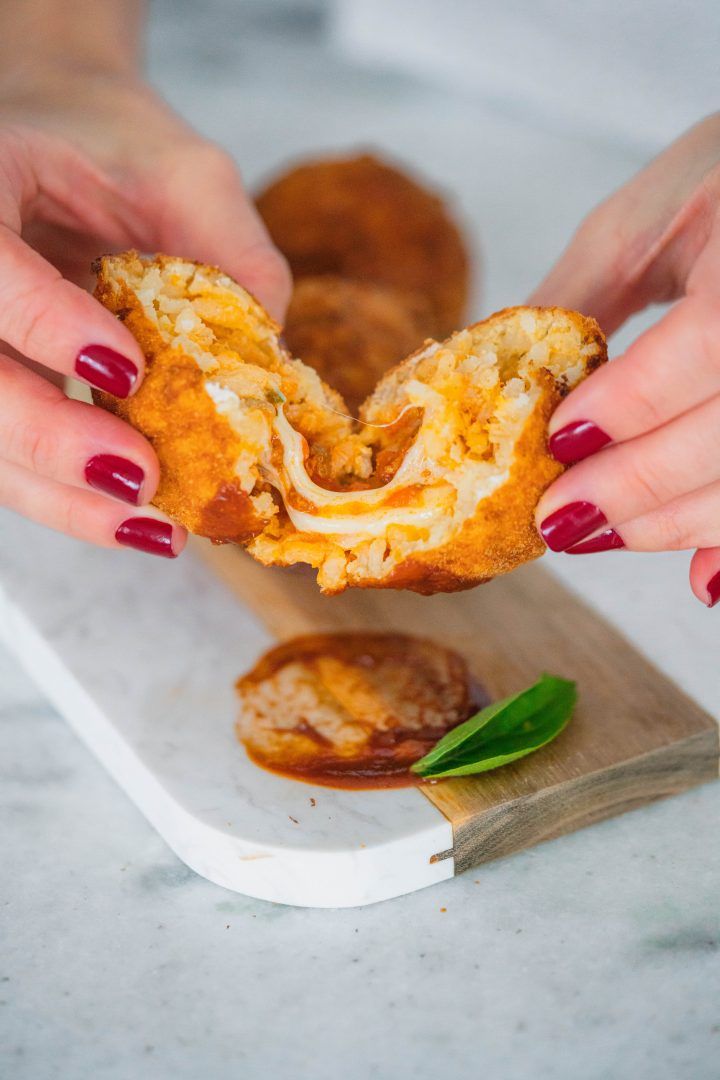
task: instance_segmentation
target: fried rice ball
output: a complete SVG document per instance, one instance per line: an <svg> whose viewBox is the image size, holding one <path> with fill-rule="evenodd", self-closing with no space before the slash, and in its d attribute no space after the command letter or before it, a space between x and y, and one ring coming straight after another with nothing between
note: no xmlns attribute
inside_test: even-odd
<svg viewBox="0 0 720 1080"><path fill-rule="evenodd" d="M283 331L285 341L292 355L299 356L316 370L327 383L340 392L352 415L356 415L363 400L371 393L379 379L386 371L421 345L428 335L429 310L422 298L400 293L390 287L329 276L301 278L295 286Z"/></svg>
<svg viewBox="0 0 720 1080"><path fill-rule="evenodd" d="M262 564L307 563L317 569L320 588L332 594L351 586L409 588L425 593L468 588L542 554L545 546L534 525L533 512L542 492L563 470L546 449L547 420L564 394L607 358L604 338L595 320L558 308L510 308L439 342L430 342L387 373L360 409L360 424L348 418L342 398L310 367L285 352L272 319L244 289L217 269L164 255L149 260L133 252L99 259L96 296L130 328L147 356L147 373L137 393L125 400L98 393L97 400L145 434L158 452L162 477L154 503L194 532L219 542L238 541Z"/></svg>
<svg viewBox="0 0 720 1080"><path fill-rule="evenodd" d="M270 650L236 683L242 706L235 730L255 763L294 778L336 787L396 786L417 781L408 770L448 731L490 702L486 692L471 678L464 660L457 653L435 642L396 633L353 632L299 636Z"/></svg>
<svg viewBox="0 0 720 1080"><path fill-rule="evenodd" d="M402 171L368 154L360 156L305 162L268 185L257 197L257 207L275 243L287 258L296 280L327 274L388 286L424 300L428 306L428 323L420 337L444 337L462 325L468 297L469 259L460 233L441 199Z"/></svg>

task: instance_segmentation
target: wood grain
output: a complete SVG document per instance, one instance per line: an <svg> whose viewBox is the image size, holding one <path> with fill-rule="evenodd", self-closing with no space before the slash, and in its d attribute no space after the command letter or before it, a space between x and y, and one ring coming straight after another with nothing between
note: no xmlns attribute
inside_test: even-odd
<svg viewBox="0 0 720 1080"><path fill-rule="evenodd" d="M573 721L557 740L529 757L491 773L423 785L421 790L453 823L454 847L434 858L454 856L456 872L717 777L720 754L718 724L654 666L619 633L535 564L470 592L424 597L407 592L351 590L337 597L322 597L309 570L262 568L240 549L193 541L194 548L280 640L303 633L357 629L389 629L427 636L459 650L494 698L521 690L545 671L577 680L580 701Z"/></svg>

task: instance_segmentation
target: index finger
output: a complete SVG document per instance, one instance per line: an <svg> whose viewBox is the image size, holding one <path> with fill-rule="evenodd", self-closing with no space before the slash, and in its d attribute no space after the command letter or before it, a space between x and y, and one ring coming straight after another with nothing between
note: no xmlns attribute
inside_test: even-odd
<svg viewBox="0 0 720 1080"><path fill-rule="evenodd" d="M549 448L557 460L567 463L578 461L611 442L621 442L653 430L720 392L720 302L702 297L688 297L681 301L656 324L637 339L623 355L593 374L563 401L552 416L549 426Z"/></svg>
<svg viewBox="0 0 720 1080"><path fill-rule="evenodd" d="M291 280L287 262L272 242L266 228L245 189L238 169L231 158L212 144L193 146L179 157L179 165L168 171L164 187L162 213L158 215L157 243L161 250L181 252L188 257L219 267L251 292L275 318L282 321L291 292Z"/></svg>
<svg viewBox="0 0 720 1080"><path fill-rule="evenodd" d="M0 338L26 357L65 375L73 375L118 397L128 397L139 385L144 369L144 358L139 346L128 330L85 291L66 280L8 226L0 223Z"/></svg>

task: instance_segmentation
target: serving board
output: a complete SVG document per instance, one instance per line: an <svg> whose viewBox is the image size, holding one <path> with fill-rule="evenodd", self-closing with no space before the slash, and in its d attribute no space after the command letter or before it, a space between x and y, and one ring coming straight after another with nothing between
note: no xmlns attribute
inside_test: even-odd
<svg viewBox="0 0 720 1080"><path fill-rule="evenodd" d="M535 566L469 593L426 598L404 593L352 591L335 598L322 598L310 573L262 568L239 550L196 541L182 558L169 564L134 552L96 549L48 531L0 509L0 635L103 764L181 858L198 873L223 886L261 899L317 907L353 906L378 901L445 880L469 866L718 775L718 730L714 721L638 655L628 643ZM457 646L494 696L525 687L543 668L578 679L581 703L575 719L555 743L517 764L481 777L392 790L338 791L277 777L251 764L233 733L237 704L233 683L275 640L303 632L361 627L402 629Z"/></svg>
<svg viewBox="0 0 720 1080"><path fill-rule="evenodd" d="M572 722L554 742L531 756L487 774L422 785L420 791L450 820L453 833L453 846L434 855L435 860L453 859L455 873L719 776L719 724L650 663L626 639L537 565L526 566L481 588L467 592L423 597L407 592L353 589L336 597L323 597L309 572L262 567L237 548L198 544L197 550L248 607L252 607L276 639L284 639L301 633L383 628L431 637L460 651L495 700L525 688L546 671L578 681L579 702Z"/></svg>

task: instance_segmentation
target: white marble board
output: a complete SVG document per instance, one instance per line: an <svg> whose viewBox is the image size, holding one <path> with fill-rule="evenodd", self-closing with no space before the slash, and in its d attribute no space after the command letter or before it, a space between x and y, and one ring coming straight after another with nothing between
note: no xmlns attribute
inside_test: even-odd
<svg viewBox="0 0 720 1080"><path fill-rule="evenodd" d="M343 907L367 904L406 893L454 876L453 858L431 862L431 856L452 847L452 828L447 819L416 789L338 791L282 779L250 763L232 730L237 710L234 682L272 642L265 628L188 552L175 562L159 562L145 555L92 548L0 510L0 635L75 730L178 855L193 870L221 886L261 899L312 907Z"/></svg>

